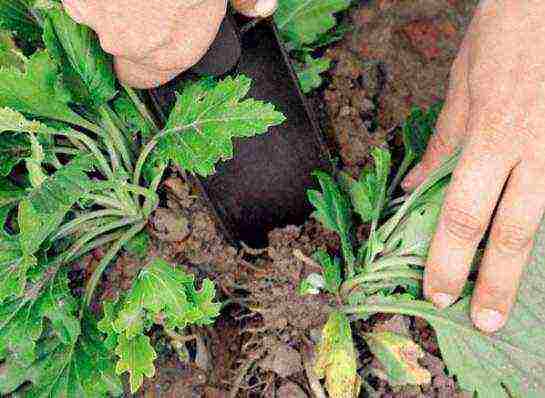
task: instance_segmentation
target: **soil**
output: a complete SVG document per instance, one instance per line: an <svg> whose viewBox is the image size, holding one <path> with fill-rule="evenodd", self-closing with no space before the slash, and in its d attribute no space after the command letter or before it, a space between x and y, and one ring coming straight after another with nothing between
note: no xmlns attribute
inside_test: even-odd
<svg viewBox="0 0 545 398"><path fill-rule="evenodd" d="M237 249L226 243L203 202L182 176L174 172L161 188L165 198L164 208L156 214L147 231L153 237L150 251L143 256L132 253L120 258L109 274L102 297L114 296L113 286L126 287L148 255L160 255L187 268L200 279L209 278L216 281L220 297L225 304L221 318L211 328L193 328L187 332L193 337L186 345L188 350L174 350L167 337L158 329L152 339L161 350L155 378L146 381L141 397L197 397L212 398L235 397L317 397L324 390L309 370L316 342L327 315L328 298L324 296L300 297L296 288L303 277L317 270L310 257L319 248L338 253L339 243L336 236L311 219L303 226L292 226L271 232L269 247L263 250ZM477 0L375 0L362 1L343 17L352 30L340 41L324 52L335 63L324 86L311 98L341 168L355 174L367 163L370 148L379 145L400 146L397 129L413 106L427 107L444 98L449 70ZM379 365L361 344L360 363L366 368L365 381L374 389L374 397L471 397L458 389L454 379L448 376L432 331L424 321L401 316L391 318L383 316L355 324L354 334L376 329L393 331L411 336L427 352L420 364L432 372L432 384L422 387L391 387L384 378Z"/></svg>

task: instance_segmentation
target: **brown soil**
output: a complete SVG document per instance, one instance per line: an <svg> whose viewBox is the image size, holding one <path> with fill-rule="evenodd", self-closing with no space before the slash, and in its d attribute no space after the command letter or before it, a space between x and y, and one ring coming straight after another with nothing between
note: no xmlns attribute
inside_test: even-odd
<svg viewBox="0 0 545 398"><path fill-rule="evenodd" d="M313 397L320 385L307 370L313 355L313 347L325 318L328 299L325 295L305 299L295 292L300 280L317 269L309 258L320 247L332 253L338 251L337 237L312 220L299 227L292 226L271 233L269 248L258 251L248 249L238 250L227 244L214 225L208 211L192 189L181 177L175 175L163 184L167 199L165 208L155 216L149 232L154 238L152 251L188 268L199 278L207 277L216 281L221 298L226 303L222 316L213 328L189 330L197 339L188 343L189 359L184 362L168 343L169 338L158 331L153 337L162 350L156 377L146 382L143 397L199 397L212 398L235 397ZM375 0L363 1L345 17L353 31L325 53L335 62L324 89L311 98L322 115L322 125L345 170L355 173L367 162L370 147L386 143L397 145L395 131L414 105L426 107L444 98L450 67L477 0ZM424 349L427 355L421 362L433 375L431 385L420 388L392 388L381 376L380 367L367 352L361 351L360 363L369 369L366 379L380 397L470 397L458 390L454 379L448 376L431 329L422 321L399 316L392 319L381 317L356 324L355 333L379 328L410 334ZM123 256L108 277L109 286L126 286L142 262L130 256ZM113 294L106 287L104 296Z"/></svg>

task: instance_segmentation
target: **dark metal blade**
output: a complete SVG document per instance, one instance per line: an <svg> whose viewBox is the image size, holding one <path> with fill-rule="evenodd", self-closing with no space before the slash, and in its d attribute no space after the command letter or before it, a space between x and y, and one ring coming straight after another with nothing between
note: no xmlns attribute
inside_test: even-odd
<svg viewBox="0 0 545 398"><path fill-rule="evenodd" d="M229 239L235 242L241 240L252 246L265 245L267 233L272 229L290 224L303 224L312 210L305 191L314 185L311 173L317 169L330 169L329 155L316 120L299 87L296 76L280 41L276 28L272 22L264 21L240 36L234 20L228 16L223 24L218 38L205 58L181 79L188 78L192 73L217 75L230 74L244 74L254 81L249 97L273 103L288 119L280 126L271 128L267 134L249 139L235 140L235 158L219 165L216 174L208 178L199 180L202 191L212 207ZM166 109L174 102L173 90L178 82L150 91L155 101Z"/></svg>

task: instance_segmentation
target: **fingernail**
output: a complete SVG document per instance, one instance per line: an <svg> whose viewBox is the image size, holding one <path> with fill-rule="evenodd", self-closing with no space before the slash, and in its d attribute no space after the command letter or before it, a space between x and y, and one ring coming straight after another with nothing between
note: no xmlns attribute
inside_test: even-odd
<svg viewBox="0 0 545 398"><path fill-rule="evenodd" d="M439 309L444 309L448 307L452 304L454 303L455 299L454 297L448 294L442 293L437 293L432 296L431 302Z"/></svg>
<svg viewBox="0 0 545 398"><path fill-rule="evenodd" d="M495 310L487 309L482 309L474 313L473 320L476 326L481 330L485 332L491 333L495 332L500 329L503 325L504 321L504 316L499 312Z"/></svg>
<svg viewBox="0 0 545 398"><path fill-rule="evenodd" d="M420 162L418 165L414 167L410 173L405 177L401 184L403 189L407 190L414 186L420 179L422 174L422 165Z"/></svg>
<svg viewBox="0 0 545 398"><path fill-rule="evenodd" d="M271 15L276 11L277 5L277 0L258 0L257 5L256 3L255 10L256 14L263 18L267 17Z"/></svg>

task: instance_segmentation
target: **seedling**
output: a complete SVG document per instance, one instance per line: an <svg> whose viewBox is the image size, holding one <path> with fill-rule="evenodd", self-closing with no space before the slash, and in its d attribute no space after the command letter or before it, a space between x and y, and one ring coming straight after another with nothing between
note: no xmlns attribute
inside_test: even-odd
<svg viewBox="0 0 545 398"><path fill-rule="evenodd" d="M447 184L459 157L459 152L447 160L414 192L400 200L393 200L387 195L390 170L390 155L386 149L373 149L374 166L364 170L357 181L342 173L337 179L321 172L315 173L322 190L309 192L309 197L316 209L314 216L327 228L340 236L342 259L319 251L314 258L323 268L322 275L310 274L299 287L302 294L331 294L339 305L333 307L324 331L315 368L318 375L326 378L326 385L332 398L357 396L362 381L357 372L357 355L350 330L350 321L365 319L376 313L401 314L423 318L435 329L442 355L450 374L455 375L460 387L481 397L537 397L545 395L545 387L541 381L545 368L541 353L545 337L542 327L543 317L541 288L544 278L542 271L544 236L543 229L538 236L533 259L519 294L518 302L506 327L494 335L485 335L474 328L469 315L471 285L466 289L463 297L449 309L441 311L422 299L421 288L425 259L436 225ZM382 363L391 382L405 384L427 384L431 376L415 362L422 351L404 336L371 334L363 336L371 350ZM420 157L431 134L418 134L417 129L431 133L438 113L435 107L426 113L415 110L405 127L404 136L407 149L403 163L405 170ZM371 224L367 241L354 243L354 218L356 214L364 224ZM407 349L418 355L403 356L403 351ZM395 182L399 181L403 175L398 172ZM426 138L418 141L414 137Z"/></svg>

